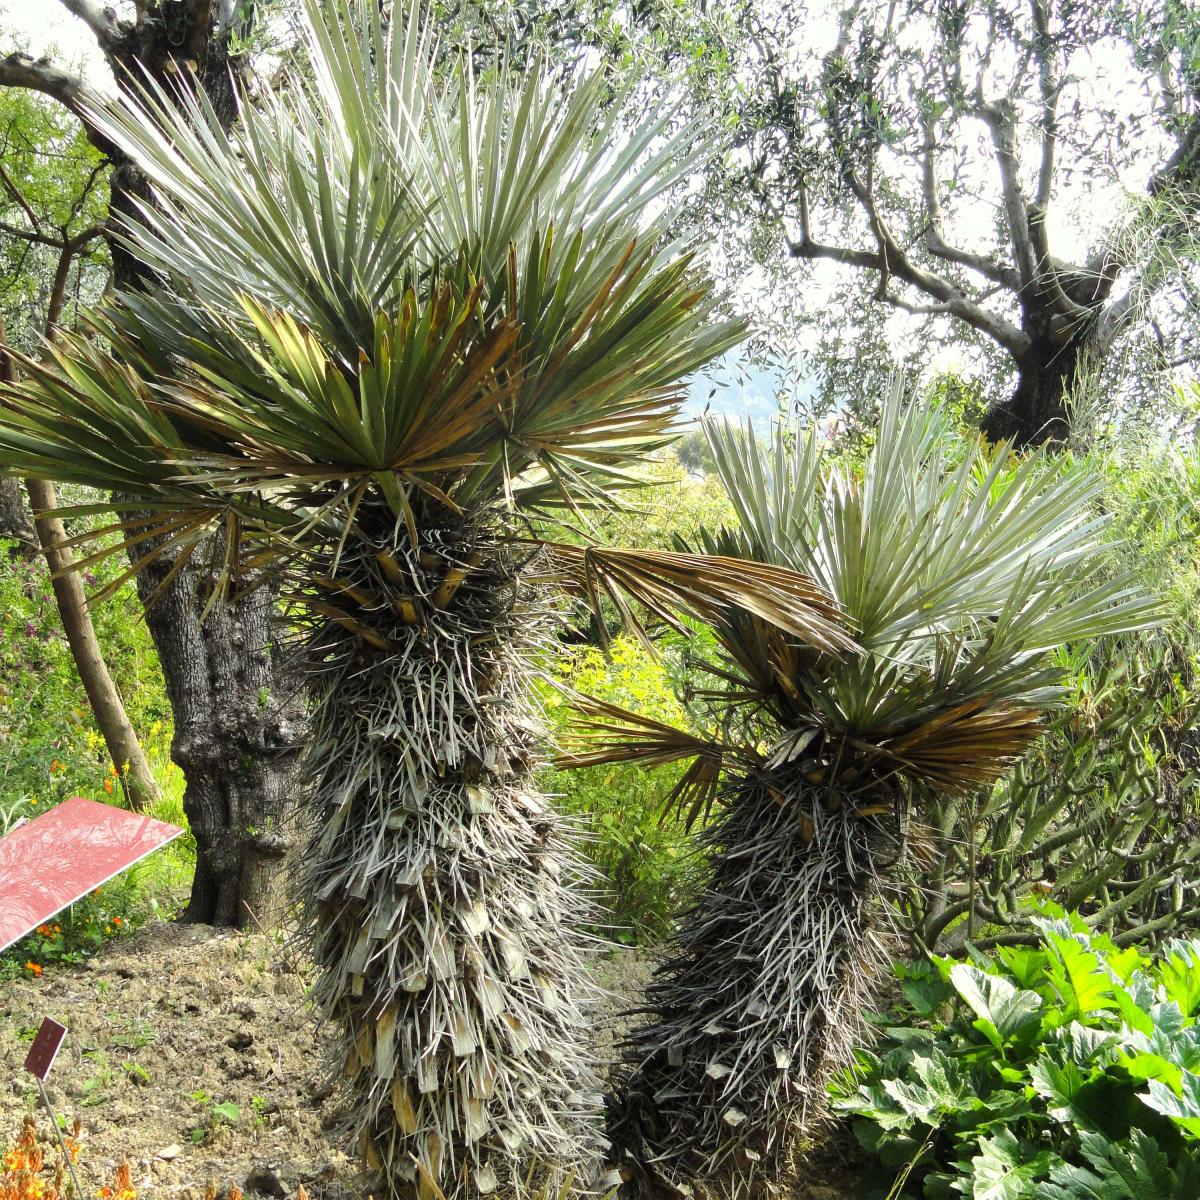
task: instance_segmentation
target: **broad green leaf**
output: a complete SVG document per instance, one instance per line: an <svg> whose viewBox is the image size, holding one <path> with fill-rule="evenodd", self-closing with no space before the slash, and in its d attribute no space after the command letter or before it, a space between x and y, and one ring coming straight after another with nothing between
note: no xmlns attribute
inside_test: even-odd
<svg viewBox="0 0 1200 1200"><path fill-rule="evenodd" d="M1188 941L1174 940L1164 948L1157 974L1167 999L1176 1003L1185 1017L1192 1018L1200 1004L1200 941Z"/></svg>
<svg viewBox="0 0 1200 1200"><path fill-rule="evenodd" d="M1034 990L1045 980L1047 955L1045 950L1040 947L998 947L997 955L1005 965L1015 981L1022 988Z"/></svg>
<svg viewBox="0 0 1200 1200"><path fill-rule="evenodd" d="M1036 1156L1010 1133L1001 1133L994 1136L981 1139L978 1144L978 1153L971 1160L971 1190L968 1194L976 1200L1018 1200L1039 1195L1037 1181L1038 1177L1044 1174L1046 1163L1044 1156Z"/></svg>
<svg viewBox="0 0 1200 1200"><path fill-rule="evenodd" d="M1016 987L1004 978L989 974L967 964L959 964L950 971L950 980L960 997L978 1015L975 1025L998 1049L1010 1040L1033 1028L1038 1022L1042 1001L1037 993Z"/></svg>
<svg viewBox="0 0 1200 1200"><path fill-rule="evenodd" d="M909 1077L905 1079L885 1079L882 1084L884 1090L909 1117L928 1125L937 1125L945 1114L956 1110L971 1093L970 1081L961 1073L954 1061L935 1048L930 1054L917 1054L911 1059Z"/></svg>
<svg viewBox="0 0 1200 1200"><path fill-rule="evenodd" d="M1150 1080L1147 1094L1142 1094L1140 1098L1148 1107L1170 1118L1176 1125L1193 1139L1200 1140L1200 1075L1187 1071L1182 1074L1181 1087L1177 1090L1156 1079Z"/></svg>
<svg viewBox="0 0 1200 1200"><path fill-rule="evenodd" d="M1077 1021L1073 1021L1058 1032L1058 1039L1065 1055L1078 1066L1087 1066L1097 1058L1110 1059L1112 1050L1121 1045L1122 1039L1120 1032L1089 1027Z"/></svg>
<svg viewBox="0 0 1200 1200"><path fill-rule="evenodd" d="M1081 1151L1089 1167L1062 1162L1051 1168L1049 1181L1041 1185L1039 1195L1048 1200L1190 1200L1197 1195L1197 1174L1193 1165L1185 1158L1173 1169L1170 1159L1148 1134L1135 1128L1128 1144L1114 1143L1100 1134L1085 1132L1081 1138Z"/></svg>
<svg viewBox="0 0 1200 1200"><path fill-rule="evenodd" d="M1114 1001L1122 1020L1129 1028L1148 1036L1154 1032L1155 1024L1152 1015L1152 1009L1155 1003L1155 994L1153 985L1144 973L1137 971L1131 976L1125 987L1114 987L1113 992Z"/></svg>
<svg viewBox="0 0 1200 1200"><path fill-rule="evenodd" d="M1086 1111L1078 1106L1077 1101L1091 1079L1074 1062L1056 1063L1046 1055L1042 1055L1029 1069L1029 1079L1039 1095L1046 1099L1051 1117L1063 1123L1076 1123L1087 1125L1091 1123Z"/></svg>
<svg viewBox="0 0 1200 1200"><path fill-rule="evenodd" d="M1063 1003L1065 1017L1085 1017L1092 1013L1118 1007L1113 995L1114 984L1099 954L1081 943L1082 935L1064 935L1051 929L1044 934L1055 951L1048 964L1048 974Z"/></svg>
<svg viewBox="0 0 1200 1200"><path fill-rule="evenodd" d="M937 970L926 968L920 970L907 968L897 971L901 992L915 1011L926 1016L932 1014L954 996L954 990Z"/></svg>

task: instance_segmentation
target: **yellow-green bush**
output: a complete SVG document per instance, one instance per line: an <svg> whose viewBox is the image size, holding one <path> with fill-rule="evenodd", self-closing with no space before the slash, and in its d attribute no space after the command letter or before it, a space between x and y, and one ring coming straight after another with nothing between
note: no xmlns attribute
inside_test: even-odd
<svg viewBox="0 0 1200 1200"><path fill-rule="evenodd" d="M547 791L559 794L558 808L579 820L586 840L584 848L600 875L601 900L612 915L617 940L630 941L659 937L669 930L673 916L697 884L700 863L689 850L689 840L679 820L662 811L683 767L672 765L650 770L640 766L606 766L567 771L547 770L541 782ZM566 650L555 665L556 675L578 691L678 726L687 724L687 716L675 693L668 664L656 660L634 638L623 636L613 641L607 656L596 647L586 646ZM563 696L547 688L544 701L555 732L560 738L571 727L572 711Z"/></svg>

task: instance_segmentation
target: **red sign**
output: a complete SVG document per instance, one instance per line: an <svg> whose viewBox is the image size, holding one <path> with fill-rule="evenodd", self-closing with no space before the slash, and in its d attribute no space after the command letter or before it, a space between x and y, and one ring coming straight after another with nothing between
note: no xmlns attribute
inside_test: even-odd
<svg viewBox="0 0 1200 1200"><path fill-rule="evenodd" d="M0 838L0 950L4 949L82 897L183 833L182 829L139 814L74 796Z"/></svg>
<svg viewBox="0 0 1200 1200"><path fill-rule="evenodd" d="M25 1069L44 1082L48 1075L67 1032L66 1027L47 1016L43 1021L25 1061Z"/></svg>

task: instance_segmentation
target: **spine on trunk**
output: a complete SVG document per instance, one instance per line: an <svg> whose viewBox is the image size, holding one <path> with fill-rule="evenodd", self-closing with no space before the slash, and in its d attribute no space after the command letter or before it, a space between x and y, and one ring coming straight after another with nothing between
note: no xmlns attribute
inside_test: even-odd
<svg viewBox="0 0 1200 1200"><path fill-rule="evenodd" d="M817 1110L829 1071L844 1061L852 1046L863 997L883 975L888 957L870 926L879 886L875 863L888 836L877 821L832 801L827 789L796 781L745 778L730 782L726 808L700 839L713 855L711 879L697 904L682 920L673 955L662 964L648 990L646 1021L629 1036L623 1049L624 1065L609 1123L616 1154L653 1195L659 1185L685 1185L698 1179L719 1194L743 1195L758 1177L777 1182L786 1173L790 1150L808 1112Z"/></svg>
<svg viewBox="0 0 1200 1200"><path fill-rule="evenodd" d="M365 554L360 563L342 561L338 616L317 627L307 651L322 683L309 765L321 822L302 869L306 937L320 971L314 999L341 1027L340 1063L355 1105L350 1115L365 1160L382 1174L389 1195L464 1197L512 1188L532 1171L539 1183L587 1173L601 1154L600 1088L592 1068L587 1006L593 991L586 964L585 905L576 885L581 869L557 818L532 785L537 733L528 688L528 657L546 623L495 546L467 555Z"/></svg>

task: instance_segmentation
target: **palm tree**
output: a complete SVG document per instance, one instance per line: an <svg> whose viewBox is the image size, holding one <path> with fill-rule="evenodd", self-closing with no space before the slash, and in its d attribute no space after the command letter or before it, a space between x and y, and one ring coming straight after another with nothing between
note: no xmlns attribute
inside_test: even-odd
<svg viewBox="0 0 1200 1200"><path fill-rule="evenodd" d="M584 1008L589 1000L575 854L531 777L541 735L530 691L537 653L553 627L552 587L704 619L739 604L817 647L849 646L828 600L794 572L700 557L542 545L531 516L598 506L637 478L636 461L669 437L683 377L739 339L738 326L713 320L707 283L673 235L664 193L710 149L667 111L625 125L597 75L566 94L497 62L485 88L466 64L447 71L416 4L385 23L374 0L324 11L308 0L305 50L313 82L297 76L275 96L244 97L240 124L228 138L201 95L164 96L150 81L138 100L91 104L88 118L143 169L156 195L123 237L163 284L156 292L119 295L93 317L91 335L63 339L0 396L0 464L24 473L112 489L117 519L106 527L171 577L190 561L211 563L212 605L268 580L282 583L302 635L302 661L314 699L306 806L313 837L297 878L305 942L319 970L314 999L341 1031L338 1064L350 1086L353 1134L390 1195L489 1193L537 1167L550 1179L588 1167L604 1146Z"/></svg>
<svg viewBox="0 0 1200 1200"><path fill-rule="evenodd" d="M1069 464L1033 457L1019 463L962 440L943 416L891 401L862 467L832 458L812 435L799 443L779 429L769 447L716 422L707 427L712 454L736 511L737 525L707 538L707 549L806 572L841 605L865 652L831 660L748 613L730 612L714 625L723 658L710 667L713 739L696 738L593 701L570 764L693 759L674 797L693 818L720 802L701 839L712 857L710 880L649 988L645 1022L629 1036L610 1129L619 1152L648 1183L704 1181L735 1194L761 1172L776 1180L807 1114L820 1110L827 1073L847 1060L861 1006L883 975L887 959L885 886L905 860L918 854L922 813L937 793L969 795L988 785L1039 735L1040 714L1060 696L1050 650L1062 644L1152 622L1152 601L1106 570L1102 522L1092 509L1100 484Z"/></svg>

